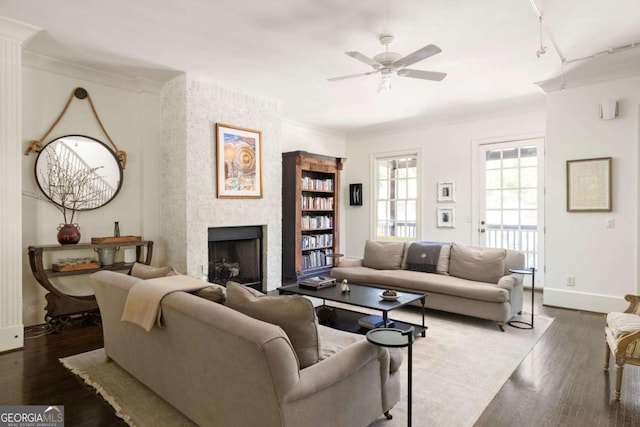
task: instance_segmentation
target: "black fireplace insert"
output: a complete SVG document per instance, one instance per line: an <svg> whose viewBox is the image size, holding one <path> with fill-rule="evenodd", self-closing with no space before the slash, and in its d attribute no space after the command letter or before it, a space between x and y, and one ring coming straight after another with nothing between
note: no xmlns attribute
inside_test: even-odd
<svg viewBox="0 0 640 427"><path fill-rule="evenodd" d="M239 227L217 227L208 229L208 281L226 286L227 281L232 281L243 284L262 291L262 256L263 252L262 241L263 230L261 226L243 226Z"/></svg>

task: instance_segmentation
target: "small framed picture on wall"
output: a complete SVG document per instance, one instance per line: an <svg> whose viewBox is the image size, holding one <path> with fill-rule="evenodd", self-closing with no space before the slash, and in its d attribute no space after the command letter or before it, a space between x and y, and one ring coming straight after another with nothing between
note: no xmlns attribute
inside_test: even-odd
<svg viewBox="0 0 640 427"><path fill-rule="evenodd" d="M437 228L455 228L455 208L451 207L437 207Z"/></svg>
<svg viewBox="0 0 640 427"><path fill-rule="evenodd" d="M437 187L437 202L455 202L455 182L438 182Z"/></svg>
<svg viewBox="0 0 640 427"><path fill-rule="evenodd" d="M354 184L349 184L349 196L350 206L363 206L362 190L363 191L361 182Z"/></svg>

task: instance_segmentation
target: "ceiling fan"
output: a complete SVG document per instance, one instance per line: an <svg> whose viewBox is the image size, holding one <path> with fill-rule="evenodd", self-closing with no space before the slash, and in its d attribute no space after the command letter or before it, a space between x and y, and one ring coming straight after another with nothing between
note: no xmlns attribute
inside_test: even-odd
<svg viewBox="0 0 640 427"><path fill-rule="evenodd" d="M357 51L353 51L345 52L345 54L372 67L373 71L351 75L331 78L327 79L329 81L336 81L375 74L381 72L382 79L378 91L390 89L391 78L394 73L401 77L408 77L436 81L441 81L446 77L447 73L409 69L406 67L430 57L441 52L440 48L432 44L430 44L404 57L398 53L389 51L389 45L394 41L394 37L390 35L381 35L379 38L380 43L385 47L385 51L370 58Z"/></svg>

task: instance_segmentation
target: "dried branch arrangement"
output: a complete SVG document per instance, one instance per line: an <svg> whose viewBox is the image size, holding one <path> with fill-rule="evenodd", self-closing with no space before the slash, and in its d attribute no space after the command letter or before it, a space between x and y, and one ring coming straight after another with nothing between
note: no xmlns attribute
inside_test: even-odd
<svg viewBox="0 0 640 427"><path fill-rule="evenodd" d="M71 160L64 155L60 155L54 150L46 150L47 159L46 172L42 175L45 193L49 199L63 215L65 224L72 224L76 211L96 207L98 202L105 198L105 190L102 184L103 178L96 172L104 166L91 168L85 167L70 167Z"/></svg>

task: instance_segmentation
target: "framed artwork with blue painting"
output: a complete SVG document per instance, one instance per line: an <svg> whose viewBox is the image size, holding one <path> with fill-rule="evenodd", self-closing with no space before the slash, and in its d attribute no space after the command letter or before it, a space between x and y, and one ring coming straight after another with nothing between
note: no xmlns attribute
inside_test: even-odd
<svg viewBox="0 0 640 427"><path fill-rule="evenodd" d="M262 198L262 132L255 130L217 123L216 128L216 143L217 198Z"/></svg>

